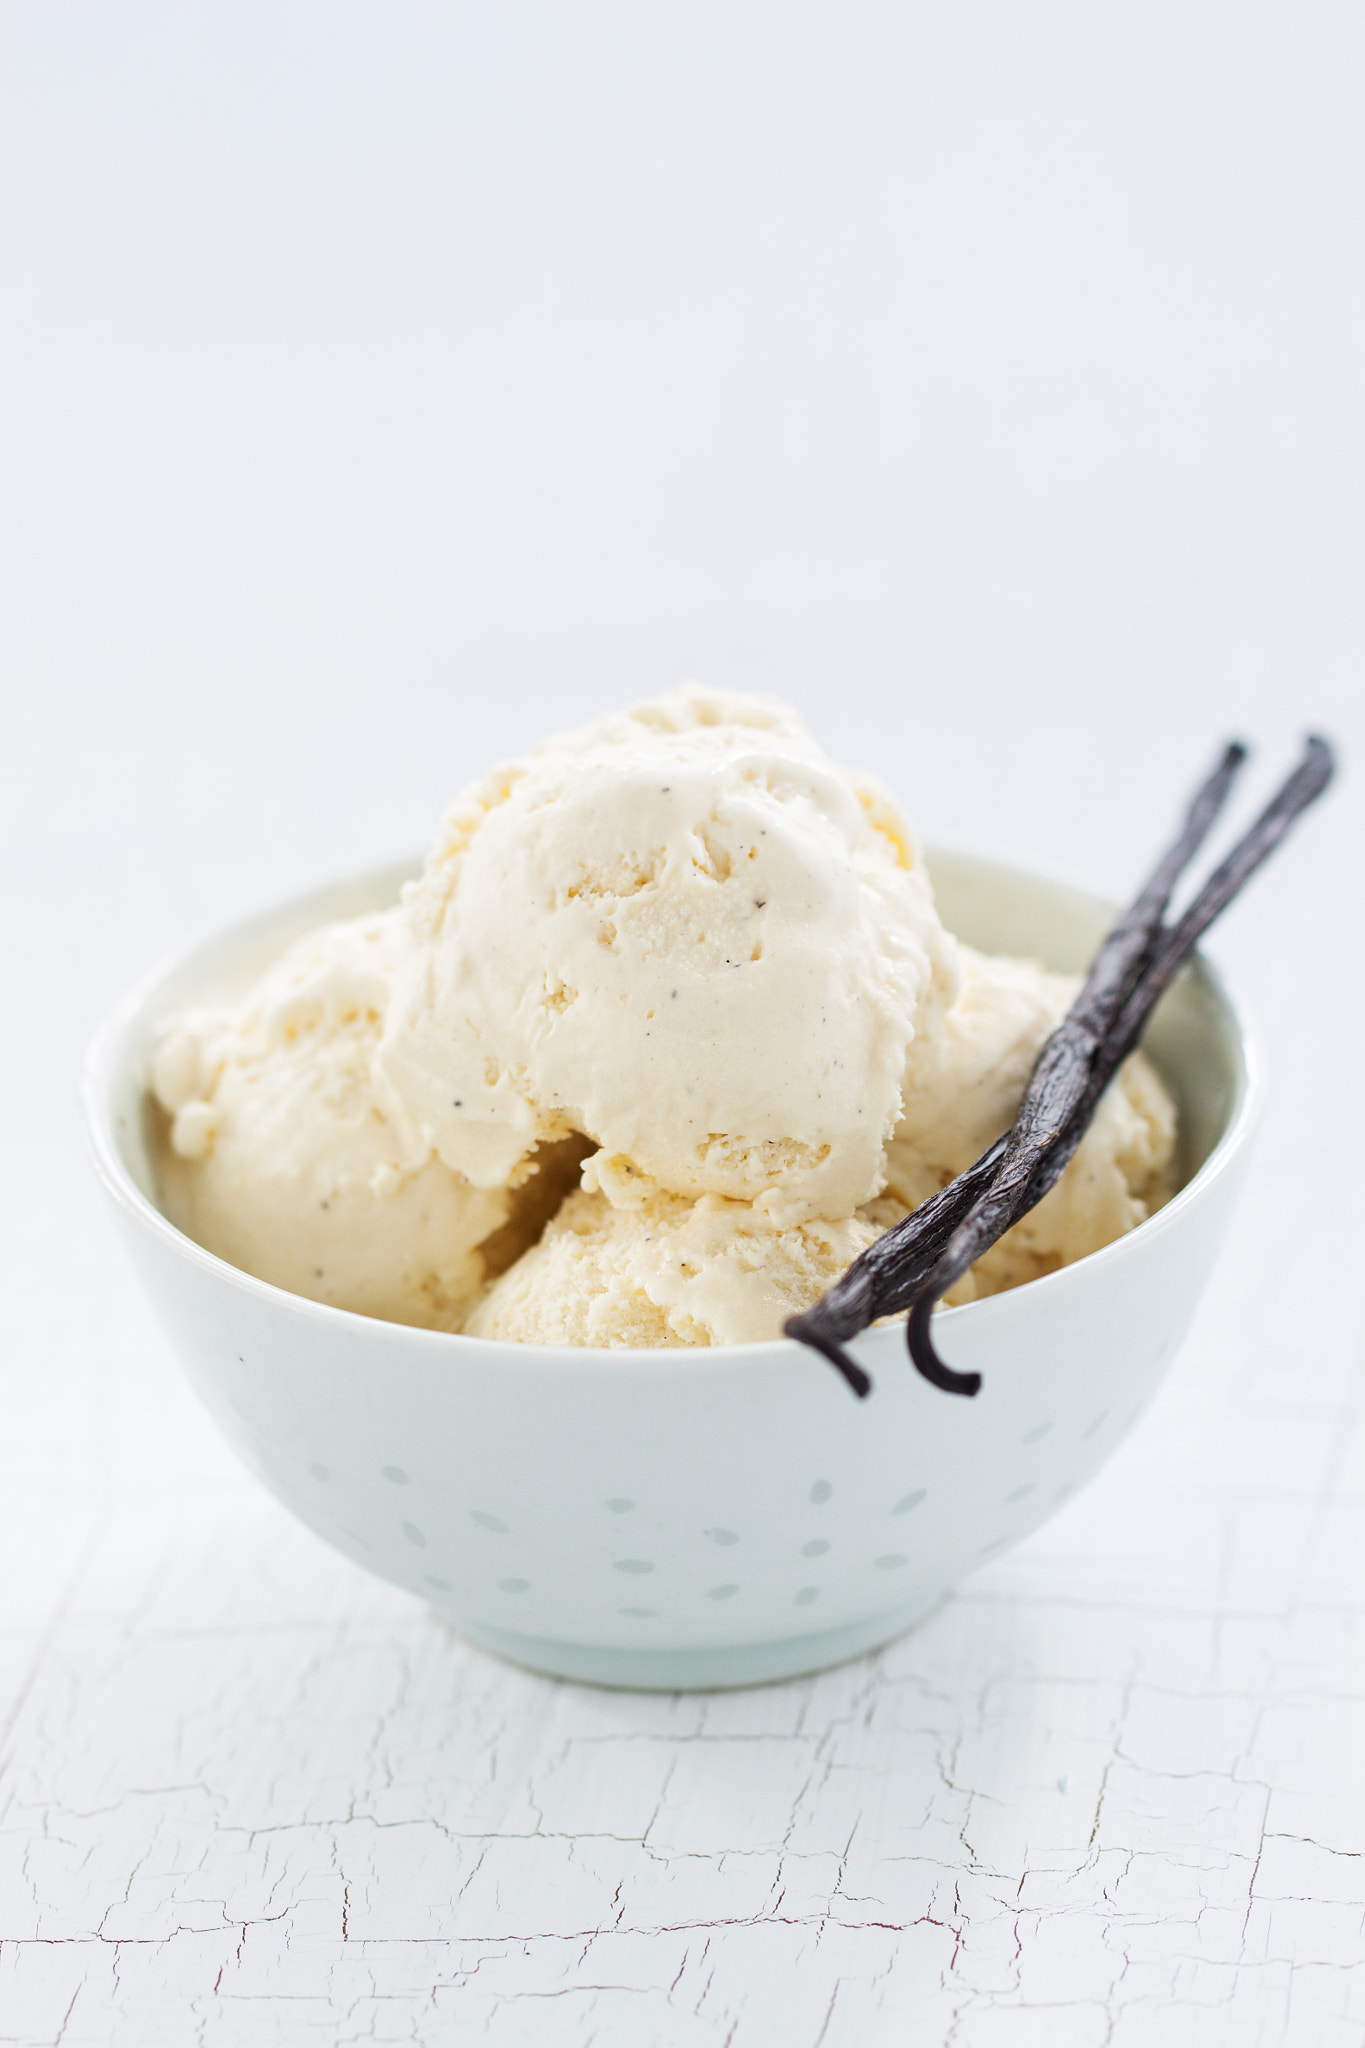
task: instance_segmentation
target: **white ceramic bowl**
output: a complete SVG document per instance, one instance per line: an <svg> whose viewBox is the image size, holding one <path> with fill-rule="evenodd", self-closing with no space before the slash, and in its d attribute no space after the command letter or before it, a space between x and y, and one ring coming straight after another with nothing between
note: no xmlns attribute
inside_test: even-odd
<svg viewBox="0 0 1365 2048"><path fill-rule="evenodd" d="M900 1326L869 1331L853 1347L876 1384L861 1404L823 1360L793 1342L686 1351L554 1350L487 1342L382 1323L298 1298L237 1271L187 1239L160 1214L145 1133L145 1081L156 1022L185 1000L235 990L311 924L391 903L408 868L387 867L289 901L198 945L146 984L103 1028L90 1052L83 1091L95 1161L155 1307L198 1393L245 1463L299 1519L352 1560L430 1602L473 1642L542 1671L601 1683L666 1688L755 1683L821 1667L887 1641L914 1623L977 1565L1027 1536L1098 1470L1147 1405L1189 1325L1240 1183L1260 1092L1244 1026L1214 970L1197 960L1163 1001L1145 1042L1181 1110L1184 1188L1166 1208L1110 1248L1017 1291L940 1313L935 1336L948 1361L985 1377L975 1401L938 1393L910 1369ZM971 856L941 852L930 860L945 923L980 948L1033 955L1062 970L1086 965L1112 908L1069 887Z"/></svg>

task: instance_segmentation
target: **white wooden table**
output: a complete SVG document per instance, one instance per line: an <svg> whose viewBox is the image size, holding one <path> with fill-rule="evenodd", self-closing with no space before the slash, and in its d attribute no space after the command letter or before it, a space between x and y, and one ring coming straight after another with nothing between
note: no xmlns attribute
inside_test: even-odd
<svg viewBox="0 0 1365 2048"><path fill-rule="evenodd" d="M1261 1013L1275 1088L1249 1191L1198 1324L1153 1412L1089 1491L890 1651L807 1681L729 1695L649 1697L560 1686L500 1665L320 1546L240 1472L192 1401L125 1268L83 1161L72 1101L82 1045L101 1013L160 952L254 900L421 840L462 778L553 725L693 673L790 692L835 751L881 769L926 829L1128 889L1220 734L1246 728L1268 777L1311 717L1364 757L1352 358L1342 285L1357 237L1360 113L1344 17L1317 1L1275 19L1194 8L831 12L395 7L8 8L9 363L5 781L0 1578L0 2042L84 2048L393 2041L517 2048L1360 2048L1365 2031L1365 1443L1362 1427L1362 814L1357 773L1258 884L1215 947Z"/></svg>

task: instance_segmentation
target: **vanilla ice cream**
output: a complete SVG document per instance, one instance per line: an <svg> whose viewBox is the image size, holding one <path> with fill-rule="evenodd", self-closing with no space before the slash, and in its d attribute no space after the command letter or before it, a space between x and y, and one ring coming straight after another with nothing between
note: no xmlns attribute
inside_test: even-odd
<svg viewBox="0 0 1365 2048"><path fill-rule="evenodd" d="M453 805L407 907L415 946L398 973L379 1062L418 1128L447 1165L481 1187L501 1186L534 1144L577 1129L598 1146L589 1183L609 1192L641 1176L666 1193L748 1200L777 1223L848 1215L879 1187L884 1147L899 1116L905 1060L922 1015L951 998L951 954L910 832L883 791L830 765L793 714L770 701L688 688L587 726L478 783Z"/></svg>
<svg viewBox="0 0 1365 2048"><path fill-rule="evenodd" d="M914 1040L907 1060L903 1115L887 1148L887 1195L911 1210L970 1166L1012 1123L1036 1057L1080 990L1080 977L1050 973L1033 961L985 956L962 944L958 947L958 994L933 1031ZM1136 1226L1171 1194L1175 1144L1175 1107L1150 1062L1139 1052L1129 1057L1105 1092L1075 1155L1054 1188L983 1256L946 1299L954 1303L1033 1279L1097 1250Z"/></svg>
<svg viewBox="0 0 1365 2048"><path fill-rule="evenodd" d="M326 926L298 941L238 1004L183 1012L162 1037L153 1063L153 1094L170 1119L160 1163L163 1197L170 1219L208 1249L249 1273L312 1299L394 1321L451 1329L487 1278L524 1250L544 1216L529 1229L519 1211L554 1207L533 1173L522 1192L475 1188L435 1157L375 1073L373 1059L406 927L397 911ZM549 1176L557 1200L566 1181L558 1158ZM487 1240L496 1250L490 1259L478 1249ZM573 1178L581 1147L568 1165Z"/></svg>
<svg viewBox="0 0 1365 2048"><path fill-rule="evenodd" d="M787 1317L810 1305L881 1232L863 1216L777 1225L751 1205L708 1195L695 1201L653 1190L634 1208L615 1208L601 1192L583 1191L569 1197L542 1237L486 1294L466 1323L467 1335L550 1346L679 1347L753 1342L777 1338Z"/></svg>
<svg viewBox="0 0 1365 2048"><path fill-rule="evenodd" d="M905 1112L887 1149L887 1188L850 1217L779 1226L752 1204L709 1197L693 1202L619 1176L607 1197L592 1191L571 1197L539 1243L490 1287L465 1326L471 1335L545 1345L674 1346L761 1341L779 1337L786 1318L811 1304L863 1249L976 1159L1011 1124L1037 1054L1076 995L1078 979L1046 972L1033 961L986 957L962 945L957 950L958 997L912 1045L904 1085ZM1123 1235L1167 1197L1174 1140L1174 1110L1149 1061L1136 1053L1106 1091L1084 1140L1053 1191L980 1259L945 1297L953 1305L1035 1279Z"/></svg>
<svg viewBox="0 0 1365 2048"><path fill-rule="evenodd" d="M647 1187L636 1207L617 1207L598 1191L571 1195L537 1244L490 1286L464 1325L468 1335L542 1345L681 1346L765 1341L778 1337L787 1318L812 1304L866 1247L952 1177L899 1146L891 1186L848 1218L777 1225L753 1206L709 1196L694 1202ZM1126 1233L1165 1197L1173 1131L1170 1104L1147 1062L1129 1061L1106 1094L1077 1154L1046 1199L1002 1237L944 1297L951 1306L1042 1277Z"/></svg>
<svg viewBox="0 0 1365 2048"><path fill-rule="evenodd" d="M793 713L769 699L685 688L560 737L476 783L451 805L422 874L395 910L324 927L297 942L239 1003L188 1011L167 1023L151 1082L165 1125L162 1175L166 1213L201 1243L250 1273L317 1300L402 1322L537 1345L694 1346L770 1340L880 1235L973 1162L1012 1122L1036 1057L1079 985L1032 962L981 956L943 930L911 831L881 788L830 763ZM1138 1053L1121 1068L1060 1182L950 1292L954 1302L1037 1278L1123 1235L1171 1192L1175 1111L1151 1065Z"/></svg>

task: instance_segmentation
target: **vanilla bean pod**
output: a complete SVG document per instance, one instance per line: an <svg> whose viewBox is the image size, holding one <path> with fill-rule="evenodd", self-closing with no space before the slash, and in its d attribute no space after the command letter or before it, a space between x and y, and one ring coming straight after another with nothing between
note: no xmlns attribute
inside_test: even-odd
<svg viewBox="0 0 1365 2048"><path fill-rule="evenodd" d="M941 1258L924 1281L907 1325L907 1342L917 1370L944 1390L974 1395L980 1387L979 1374L957 1374L940 1359L931 1339L930 1320L936 1302L1011 1225L1043 1198L1075 1154L1105 1087L1125 1058L1135 1049L1153 1008L1200 937L1278 845L1295 820L1324 791L1334 772L1333 753L1325 740L1310 735L1301 762L1171 929L1161 931L1146 963L1108 1027L1080 1087L1075 1089L1078 1068L1048 1059L1072 1020L1070 1016L1044 1049L989 1191L956 1229ZM1069 1115L1064 1113L1068 1082L1074 1087Z"/></svg>
<svg viewBox="0 0 1365 2048"><path fill-rule="evenodd" d="M872 1245L810 1310L787 1320L784 1332L820 1351L861 1398L871 1390L870 1376L843 1350L843 1343L879 1317L908 1307L944 1254L956 1230L990 1190L1006 1154L1010 1134L1003 1135L973 1165ZM1223 804L1247 750L1240 742L1231 742L1193 800L1177 836L1130 907L1109 934L1095 960L1071 1014L1083 1013L1082 1030L1090 1030L1122 1002L1147 956L1176 880L1200 846ZM944 1378L944 1390L961 1390Z"/></svg>
<svg viewBox="0 0 1365 2048"><path fill-rule="evenodd" d="M1161 925L1175 883L1207 835L1246 753L1240 742L1230 744L1190 805L1181 832L1101 948L1072 1010L1040 1054L1015 1127L964 1173L876 1242L809 1311L788 1320L785 1331L823 1353L861 1397L871 1389L870 1377L841 1347L863 1327L916 1302L907 1337L917 1369L944 1391L975 1394L980 1376L956 1373L938 1358L928 1334L932 1304L1000 1234L1044 1196L1072 1157L1108 1081L1135 1044L1155 1002L1198 937L1331 777L1333 762L1325 741L1312 739L1302 764L1171 931ZM959 1266L961 1250L980 1239L979 1247Z"/></svg>
<svg viewBox="0 0 1365 2048"><path fill-rule="evenodd" d="M873 1243L809 1310L786 1320L784 1332L820 1352L842 1375L860 1399L871 1391L871 1376L841 1347L871 1322L911 1302L943 1254L956 1228L988 1189L1007 1142L1002 1136L977 1162Z"/></svg>

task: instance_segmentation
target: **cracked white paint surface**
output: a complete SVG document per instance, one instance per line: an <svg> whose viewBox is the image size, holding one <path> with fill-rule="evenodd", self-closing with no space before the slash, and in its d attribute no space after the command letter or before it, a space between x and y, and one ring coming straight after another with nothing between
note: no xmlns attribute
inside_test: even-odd
<svg viewBox="0 0 1365 2048"><path fill-rule="evenodd" d="M1359 529L1344 422L1360 377L1341 284L1357 253L1361 122L1349 10L1318 0L1279 12L1160 0L1143 9L699 9L362 7L1 4L6 235L6 574L0 880L6 980L0 1034L0 2043L6 2048L285 2048L384 2041L473 2048L1361 2048L1365 2041L1365 1234ZM684 673L790 691L832 743L893 781L925 829L1127 890L1215 739L1244 729L1269 773L1310 718L1345 738L1352 779L1233 914L1216 947L1264 1019L1274 1095L1244 1206L1200 1319L1153 1411L1090 1490L887 1653L806 1681L742 1693L664 1698L574 1689L503 1667L324 1549L239 1472L191 1400L127 1272L83 1160L71 1104L81 1047L99 1016L158 954L256 901L420 840L459 779L538 734Z"/></svg>

